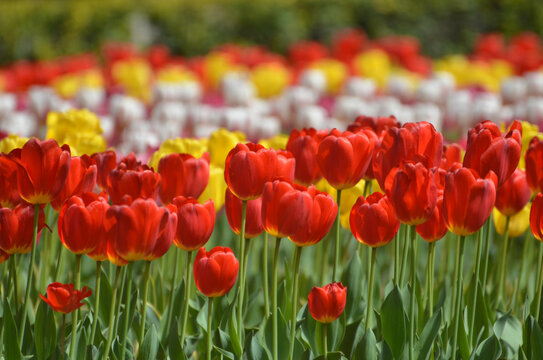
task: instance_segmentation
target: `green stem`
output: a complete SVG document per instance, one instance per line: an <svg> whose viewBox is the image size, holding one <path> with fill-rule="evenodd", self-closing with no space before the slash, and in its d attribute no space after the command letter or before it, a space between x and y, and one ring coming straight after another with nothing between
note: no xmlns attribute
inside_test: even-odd
<svg viewBox="0 0 543 360"><path fill-rule="evenodd" d="M141 326L138 341L141 347L143 341L145 330L146 316L146 312L148 292L148 286L150 270L151 261L146 261L145 269L144 273L143 294L141 312Z"/></svg>
<svg viewBox="0 0 543 360"><path fill-rule="evenodd" d="M112 291L112 297L110 305L110 309L108 330L108 334L107 343L105 349L105 355L106 353L105 359L108 359L111 346L113 340L113 336L115 332L114 329L114 324L115 316L118 312L118 308L115 312L116 307L117 291L117 287L120 273L122 268L117 265L116 269L114 281ZM121 302L121 298L119 298L119 303Z"/></svg>
<svg viewBox="0 0 543 360"><path fill-rule="evenodd" d="M543 265L539 267L539 274L538 278L539 280L537 284L536 310L535 317L536 321L539 321L540 307L542 293L543 285ZM540 251L539 264L542 264L543 260L543 251ZM543 248L543 244L540 244L540 249Z"/></svg>
<svg viewBox="0 0 543 360"><path fill-rule="evenodd" d="M456 359L457 344L458 336L458 328L461 321L461 317L460 315L462 306L463 280L463 271L464 245L465 237L460 235L457 243L456 252L455 267L458 271L456 280L455 293L456 298L455 305L454 315L453 319L454 323L454 330L452 348L452 355L451 359Z"/></svg>
<svg viewBox="0 0 543 360"><path fill-rule="evenodd" d="M115 313L118 315L120 314L120 310L123 299L125 294L124 294L127 276L127 266L123 266L121 276L120 290L118 300L116 305L116 309ZM120 317L116 317L114 324L114 329L113 334L117 334L118 330Z"/></svg>
<svg viewBox="0 0 543 360"><path fill-rule="evenodd" d="M369 277L368 293L367 306L366 318L365 327L365 332L370 328L370 324L372 307L373 294L374 280L374 270L375 266L376 252L377 248L372 246L371 251L371 261Z"/></svg>
<svg viewBox="0 0 543 360"><path fill-rule="evenodd" d="M95 302L93 320L90 340L91 344L94 344L97 325L98 321L100 302L100 294L101 272L101 261L96 261L96 271L95 294Z"/></svg>
<svg viewBox="0 0 543 360"><path fill-rule="evenodd" d="M178 265L180 261L181 252L179 248L175 247L175 260L173 270L173 274L171 279L170 294L170 300L168 308L168 316L166 324L166 332L168 335L172 324L173 316L173 309L175 298L175 291L177 280Z"/></svg>
<svg viewBox="0 0 543 360"><path fill-rule="evenodd" d="M247 200L242 200L242 209L239 240L240 244L240 261L241 259L240 268L240 276L238 296L237 323L238 334L242 337L244 332L243 325L243 306L245 287L245 246L245 232L246 222ZM243 341L240 342L243 344Z"/></svg>
<svg viewBox="0 0 543 360"><path fill-rule="evenodd" d="M413 360L414 358L415 336L417 319L415 317L416 290L417 284L416 272L417 258L417 251L416 232L414 224L410 229L411 245L411 253L410 276L411 283L410 302L410 333L409 338L410 354L409 359Z"/></svg>
<svg viewBox="0 0 543 360"><path fill-rule="evenodd" d="M23 345L24 339L25 329L27 317L27 310L30 299L30 295L32 284L33 271L34 267L35 257L35 251L37 239L38 228L38 224L40 205L35 203L34 208L34 216L33 233L33 237L31 249L31 258L29 263L27 279L26 290L23 305L21 322L19 328L22 331L19 333L21 346Z"/></svg>
<svg viewBox="0 0 543 360"><path fill-rule="evenodd" d="M299 273L299 269L302 247L298 246L296 248L295 259L294 276L293 280L291 314L290 342L289 359L293 359L294 344L295 340L296 326L297 305L298 291Z"/></svg>
<svg viewBox="0 0 543 360"><path fill-rule="evenodd" d="M492 211L484 226L485 232L483 251L484 257L484 266L482 284L482 288L483 292L486 292L486 288L488 276L489 255L490 249L490 234L492 230L491 224L492 220Z"/></svg>
<svg viewBox="0 0 543 360"><path fill-rule="evenodd" d="M71 337L70 356L71 360L75 360L77 356L77 328L79 309L77 309L72 312L72 332ZM75 261L75 289L79 291L81 287L80 283L81 263L82 255L78 254L77 253Z"/></svg>
<svg viewBox="0 0 543 360"><path fill-rule="evenodd" d="M278 360L278 335L277 312L277 266L278 262L281 238L277 236L276 241L272 269L272 329L273 335L272 350L273 360Z"/></svg>
<svg viewBox="0 0 543 360"><path fill-rule="evenodd" d="M338 188L337 193L337 200L338 210L336 219L335 230L335 240L334 263L332 281L338 281L337 276L339 276L338 271L339 266L340 238L340 212L341 198L341 194L342 190Z"/></svg>
<svg viewBox="0 0 543 360"><path fill-rule="evenodd" d="M394 270L393 283L398 286L399 274L399 265L400 259L399 261L400 251L400 246L399 248L400 242L400 231L395 234L393 241L395 243L393 244L394 248Z"/></svg>
<svg viewBox="0 0 543 360"><path fill-rule="evenodd" d="M503 240L501 258L500 265L499 280L498 301L498 305L502 304L502 302L505 298L505 294L504 294L506 282L506 277L507 257L509 237L509 230L510 218L508 215L506 218L504 235Z"/></svg>
<svg viewBox="0 0 543 360"><path fill-rule="evenodd" d="M130 317L131 311L131 301L133 277L133 261L128 264L127 284L127 288L125 308L125 312L123 328L122 336L120 360L125 360L126 346L129 329L129 325L131 321Z"/></svg>
<svg viewBox="0 0 543 360"><path fill-rule="evenodd" d="M66 318L66 314L63 313L62 316L61 336L61 341L60 345L61 357L63 359L65 359L65 332Z"/></svg>
<svg viewBox="0 0 543 360"><path fill-rule="evenodd" d="M410 230L407 226L404 230L403 235L403 254L400 269L399 286L403 286L404 282L406 269L407 265L407 259L409 251L409 244L407 240L407 235Z"/></svg>
<svg viewBox="0 0 543 360"><path fill-rule="evenodd" d="M19 304L18 288L18 284L17 273L15 263L15 255L11 255L9 259L10 271L12 279L14 291L14 296L15 308L17 308ZM9 295L9 290L8 293Z"/></svg>
<svg viewBox="0 0 543 360"><path fill-rule="evenodd" d="M481 244L483 235L483 231L481 228L478 233L477 240L476 252L475 261L475 284L473 292L472 305L472 312L470 321L469 334L469 345L473 344L473 337L475 333L474 324L475 326L475 315L477 311L477 307L478 287L480 271Z"/></svg>
<svg viewBox="0 0 543 360"><path fill-rule="evenodd" d="M428 251L427 272L427 292L428 314L428 318L431 318L433 314L433 296L434 286L433 288L434 280L434 271L435 251L436 243L432 241L429 245Z"/></svg>
<svg viewBox="0 0 543 360"><path fill-rule="evenodd" d="M268 280L268 233L264 232L263 250L262 254L263 278L263 289L264 303L265 317L267 318L269 315L269 303Z"/></svg>
<svg viewBox="0 0 543 360"><path fill-rule="evenodd" d="M208 297L208 307L207 328L207 335L206 358L207 360L211 360L211 340L212 334L211 336L212 326L212 309L213 299L212 297Z"/></svg>
<svg viewBox="0 0 543 360"><path fill-rule="evenodd" d="M42 231L43 250L40 257L40 282L39 280L40 287L40 291L46 287L47 277L49 270L49 259L50 257L49 253L51 245L49 244L51 243L49 233L50 235L51 231ZM49 219L52 206L49 203L45 208L45 220L48 225L50 223Z"/></svg>
<svg viewBox="0 0 543 360"><path fill-rule="evenodd" d="M531 231L526 231L524 238L523 250L522 254L520 274L519 288L522 289L522 293L520 294L521 298L525 298L527 295L527 283L529 280L528 272L526 271L532 267L532 263L533 241Z"/></svg>
<svg viewBox="0 0 543 360"><path fill-rule="evenodd" d="M327 323L323 323L322 326L322 338L324 350L324 355L323 353L324 359L325 360L327 360L327 355L328 351L327 346L328 348L327 339L327 333L328 325Z"/></svg>
<svg viewBox="0 0 543 360"><path fill-rule="evenodd" d="M55 271L54 279L55 281L59 281L59 276L63 263L64 251L64 247L61 243L59 246L57 261L57 265Z"/></svg>
<svg viewBox="0 0 543 360"><path fill-rule="evenodd" d="M188 317L188 312L190 296L191 286L191 276L192 250L187 253L187 258L185 278L185 294L183 310L182 316L181 339L181 343L183 347L184 338L186 332L186 328Z"/></svg>

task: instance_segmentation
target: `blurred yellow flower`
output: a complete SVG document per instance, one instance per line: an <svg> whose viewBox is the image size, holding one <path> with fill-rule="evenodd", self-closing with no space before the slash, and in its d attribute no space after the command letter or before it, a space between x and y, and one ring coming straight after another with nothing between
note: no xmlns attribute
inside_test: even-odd
<svg viewBox="0 0 543 360"><path fill-rule="evenodd" d="M207 150L208 139L206 138L199 139L191 138L176 138L174 139L169 139L163 142L158 150L154 153L149 161L149 166L153 167L156 171L158 168L158 164L161 158L167 155L174 153L185 153L190 154L196 158L200 158Z"/></svg>
<svg viewBox="0 0 543 360"><path fill-rule="evenodd" d="M224 206L225 200L225 193L227 185L224 179L224 169L220 167L210 164L210 172L209 181L207 186L204 191L200 196L198 200L201 204L211 198L214 202L215 210L217 212Z"/></svg>
<svg viewBox="0 0 543 360"><path fill-rule="evenodd" d="M351 209L359 197L364 195L365 180L361 180L358 184L351 188L343 190L341 194L340 215L340 222L342 226L346 229L350 231L350 225L349 221Z"/></svg>
<svg viewBox="0 0 543 360"><path fill-rule="evenodd" d="M312 68L320 70L324 75L326 79L327 87L327 91L333 94L338 92L342 87L344 82L348 75L348 70L346 66L343 62L337 60L331 59L326 59L315 62L311 66Z"/></svg>
<svg viewBox="0 0 543 360"><path fill-rule="evenodd" d="M98 152L104 152L107 147L106 141L103 136L97 134L85 133L70 133L65 136L63 143L68 144L70 147L72 156L80 156L84 154L91 155Z"/></svg>
<svg viewBox="0 0 543 360"><path fill-rule="evenodd" d="M150 92L151 88L150 86L152 78L152 71L147 61L139 59L133 59L125 61L119 61L114 64L112 70L112 78L124 88L128 95L135 97L144 101L148 101L150 98Z"/></svg>
<svg viewBox="0 0 543 360"><path fill-rule="evenodd" d="M221 128L211 133L208 143L208 147L211 163L212 164L224 168L225 164L225 160L227 156L231 149L235 147L239 142L243 142L246 138L244 133L239 131L232 132L223 128Z"/></svg>
<svg viewBox="0 0 543 360"><path fill-rule="evenodd" d="M204 71L209 84L212 88L216 88L220 83L223 77L228 73L234 71L240 71L227 55L214 52L216 53L211 53L205 57L204 64Z"/></svg>
<svg viewBox="0 0 543 360"><path fill-rule="evenodd" d="M510 218L509 229L509 237L517 237L522 235L528 228L530 224L529 217L530 219L530 213L531 203L528 203L520 212ZM493 217L494 223L496 230L500 235L504 235L505 229L506 217L495 208L494 207L493 213Z"/></svg>
<svg viewBox="0 0 543 360"><path fill-rule="evenodd" d="M171 83L194 82L198 80L194 73L187 69L181 66L166 66L158 71L156 75L156 80L159 82L167 83Z"/></svg>
<svg viewBox="0 0 543 360"><path fill-rule="evenodd" d="M13 149L20 148L28 141L28 138L22 137L17 136L19 135L13 134L9 134L8 136L1 140L0 141L0 153L8 153L12 151Z"/></svg>
<svg viewBox="0 0 543 360"><path fill-rule="evenodd" d="M78 91L81 86L80 77L76 74L66 74L57 78L53 81L52 85L56 92L61 96L68 99L72 98L76 95Z"/></svg>
<svg viewBox="0 0 543 360"><path fill-rule="evenodd" d="M381 87L385 86L391 71L391 63L388 55L384 51L377 49L367 51L360 54L354 59L353 64L354 70L357 75L373 79Z"/></svg>
<svg viewBox="0 0 543 360"><path fill-rule="evenodd" d="M251 80L257 91L258 97L267 98L281 94L290 81L290 73L286 67L278 63L265 63L255 67L252 71L251 76Z"/></svg>
<svg viewBox="0 0 543 360"><path fill-rule="evenodd" d="M83 86L92 88L96 88L103 87L104 85L104 81L103 76L100 70L96 69L92 69L85 72L81 75L81 81Z"/></svg>
<svg viewBox="0 0 543 360"><path fill-rule="evenodd" d="M287 141L288 143L289 136L285 134L279 134L269 138L260 140L259 143L260 144L267 148L271 148L277 150L282 149L286 149Z"/></svg>

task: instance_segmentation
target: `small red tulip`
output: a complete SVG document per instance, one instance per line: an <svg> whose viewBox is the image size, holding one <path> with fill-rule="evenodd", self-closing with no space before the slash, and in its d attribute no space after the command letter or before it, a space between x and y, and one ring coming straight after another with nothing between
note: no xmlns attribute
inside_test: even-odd
<svg viewBox="0 0 543 360"><path fill-rule="evenodd" d="M416 231L425 241L430 242L434 242L439 240L445 236L448 230L445 224L445 221L443 217L443 212L442 208L443 204L443 197L441 194L437 199L435 208L430 217L423 223L416 226Z"/></svg>
<svg viewBox="0 0 543 360"><path fill-rule="evenodd" d="M159 193L160 198L163 204L170 204L175 196L180 196L198 198L207 186L209 179L209 161L204 158L198 159L189 154L180 154L174 153L166 156L159 160L158 172L161 176L161 183Z"/></svg>
<svg viewBox="0 0 543 360"><path fill-rule="evenodd" d="M9 254L22 254L30 252L32 247L33 237L34 217L35 207L32 205L21 203L13 209L5 208L0 208L0 249ZM39 240L41 230L44 226L44 212L40 207L38 219L38 238Z"/></svg>
<svg viewBox="0 0 543 360"><path fill-rule="evenodd" d="M533 200L531 207L530 216L530 227L534 237L540 241L543 241L543 194L539 192Z"/></svg>
<svg viewBox="0 0 543 360"><path fill-rule="evenodd" d="M443 155L442 160L441 158L440 168L444 169L445 171L449 171L452 166L457 163L462 163L462 148L457 143L453 143L446 146L444 146Z"/></svg>
<svg viewBox="0 0 543 360"><path fill-rule="evenodd" d="M198 251L194 261L193 270L194 280L199 291L207 297L219 297L229 292L237 280L239 267L239 262L230 248L217 246L212 249L208 252L202 246Z"/></svg>
<svg viewBox="0 0 543 360"><path fill-rule="evenodd" d="M250 200L258 198L262 193L264 183L271 180L275 175L277 168L277 154L275 150L264 148L262 145L250 143L244 144L239 143L229 153L225 162L225 181L232 192L239 198L243 200Z"/></svg>
<svg viewBox="0 0 543 360"><path fill-rule="evenodd" d="M479 230L483 225L489 216L495 203L497 178L495 174L491 171L483 180L473 169L465 168L460 168L447 174L444 192L443 203L443 215L447 228L455 234L464 236L472 234Z"/></svg>
<svg viewBox="0 0 543 360"><path fill-rule="evenodd" d="M323 287L313 287L308 296L308 309L314 319L321 323L331 323L341 316L344 310L346 304L347 288L342 285L341 282L328 284Z"/></svg>
<svg viewBox="0 0 543 360"><path fill-rule="evenodd" d="M532 194L528 185L525 173L521 169L516 169L506 182L502 186L497 189L495 206L504 216L512 216L520 212L529 201Z"/></svg>
<svg viewBox="0 0 543 360"><path fill-rule="evenodd" d="M437 188L435 182L434 174L420 163L415 164L411 163L406 163L398 169L394 176L394 180L390 191L387 195L394 208L397 218L402 222L408 225L417 225L426 221L430 216L434 210L437 198Z"/></svg>
<svg viewBox="0 0 543 360"><path fill-rule="evenodd" d="M350 188L357 184L363 177L372 159L373 153L378 143L378 139L372 131L362 130L356 133L346 132L342 133L334 128L320 143L317 154L317 161L321 172L324 178L329 182L331 186L337 189L345 189Z"/></svg>
<svg viewBox="0 0 543 360"><path fill-rule="evenodd" d="M393 207L387 196L379 192L375 192L366 198L360 196L351 210L349 219L351 230L356 239L361 243L373 247L380 247L385 245L391 241L399 230L400 224L395 215Z"/></svg>
<svg viewBox="0 0 543 360"><path fill-rule="evenodd" d="M70 148L66 145L59 147L56 141L52 139L43 141L33 138L24 145L22 149L15 149L11 153L18 165L18 187L20 195L24 200L32 204L45 204L51 202L52 199L59 194L64 186L69 173L70 163Z"/></svg>
<svg viewBox="0 0 543 360"><path fill-rule="evenodd" d="M315 186L311 186L307 189L306 193L310 195L312 203L308 214L307 221L299 224L299 230L298 230L288 238L295 244L302 247L313 245L322 240L330 230L337 215L338 207L333 198L329 194L316 190Z"/></svg>
<svg viewBox="0 0 543 360"><path fill-rule="evenodd" d="M281 149L276 151L277 155L277 166L275 174L276 177L282 177L292 182L294 181L296 164L296 160L291 152Z"/></svg>
<svg viewBox="0 0 543 360"><path fill-rule="evenodd" d="M54 311L66 314L70 313L84 305L82 301L84 299L91 296L92 291L85 286L80 290L74 290L73 284L63 284L58 282L54 282L47 286L47 297L40 294L41 299L48 304Z"/></svg>
<svg viewBox="0 0 543 360"><path fill-rule="evenodd" d="M295 181L300 184L306 186L317 183L322 178L316 158L319 145L321 141L329 133L325 130L316 130L312 128L308 129L305 128L300 131L296 129L292 130L286 146L286 149L291 152L296 160Z"/></svg>
<svg viewBox="0 0 543 360"><path fill-rule="evenodd" d="M543 179L543 141L536 137L531 140L525 156L526 176L528 185L534 194L541 192L541 183Z"/></svg>
<svg viewBox="0 0 543 360"><path fill-rule="evenodd" d="M215 213L213 200L209 200L201 205L196 199L179 196L174 198L172 203L169 207L172 212L176 212L178 220L174 243L177 247L186 251L191 251L199 249L207 243L213 231L215 222Z"/></svg>
<svg viewBox="0 0 543 360"><path fill-rule="evenodd" d="M13 208L22 201L18 191L17 185L18 167L15 161L8 155L0 154L0 207L6 207Z"/></svg>
<svg viewBox="0 0 543 360"><path fill-rule="evenodd" d="M269 234L275 237L288 237L296 233L300 228L300 224L306 223L312 206L312 200L305 187L299 185L295 185L287 181L281 179L277 179L272 182L267 182L264 186L262 198L262 220L264 228Z"/></svg>
<svg viewBox="0 0 543 360"><path fill-rule="evenodd" d="M367 127L372 129L379 137L390 128L399 128L400 124L394 116L371 117L362 115L357 117L353 123L348 127L348 131L355 132Z"/></svg>
<svg viewBox="0 0 543 360"><path fill-rule="evenodd" d="M51 204L56 211L59 211L65 201L69 199L73 195L78 195L85 192L92 192L96 184L97 172L96 166L91 158L86 155L79 157L71 157L69 173L64 186L61 191L51 202Z"/></svg>
<svg viewBox="0 0 543 360"><path fill-rule="evenodd" d="M117 167L116 157L116 153L110 150L105 152L100 153L96 153L91 156L95 162L97 167L97 183L99 187L103 190L107 190L108 186L108 178L111 171Z"/></svg>
<svg viewBox="0 0 543 360"><path fill-rule="evenodd" d="M151 170L144 170L140 171L132 170L128 170L124 163L120 163L117 168L111 171L108 180L108 193L113 204L128 203L137 198L148 199L156 199L158 192L161 179L160 174L155 173Z"/></svg>
<svg viewBox="0 0 543 360"><path fill-rule="evenodd" d="M497 125L488 120L480 123L474 128L469 130L468 137L468 141L463 163L464 166L475 170L483 179L491 170L496 174L498 181L498 188L509 178L516 168L520 159L521 149L522 126L519 121L514 121L509 131L504 135Z"/></svg>
<svg viewBox="0 0 543 360"><path fill-rule="evenodd" d="M262 197L254 200L249 200L247 203L246 217L245 236L247 239L256 237L264 231L261 214L262 202ZM225 209L228 222L233 232L239 235L241 228L242 200L238 199L227 187L225 195Z"/></svg>

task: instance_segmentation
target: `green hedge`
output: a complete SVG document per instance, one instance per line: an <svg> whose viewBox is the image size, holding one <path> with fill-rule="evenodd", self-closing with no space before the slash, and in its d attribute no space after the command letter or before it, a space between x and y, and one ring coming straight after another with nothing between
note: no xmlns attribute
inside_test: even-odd
<svg viewBox="0 0 543 360"><path fill-rule="evenodd" d="M421 39L424 53L432 56L469 51L477 34L481 32L499 31L509 36L525 30L543 34L543 2L534 0L369 0L365 1L347 0L165 0L30 1L0 0L0 63L7 63L19 59L50 59L58 56L86 51L98 51L102 43L109 40L131 41L131 24L135 18L146 18L153 29L153 41L167 44L177 54L190 55L203 54L216 45L229 41L264 44L276 51L283 52L291 42L303 39L313 39L328 42L335 31L348 27L362 27L371 38L389 34L409 34Z"/></svg>

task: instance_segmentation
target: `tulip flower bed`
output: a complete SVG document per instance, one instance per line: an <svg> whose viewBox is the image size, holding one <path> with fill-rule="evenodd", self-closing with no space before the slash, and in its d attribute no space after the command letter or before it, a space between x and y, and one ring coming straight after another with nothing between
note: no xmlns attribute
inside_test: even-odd
<svg viewBox="0 0 543 360"><path fill-rule="evenodd" d="M122 157L113 151L74 155L68 145L59 146L55 140L29 139L8 153L0 153L0 246L3 262L1 352L7 360L30 356L40 359L338 359L456 359L541 358L542 329L540 314L543 276L543 240L542 143L537 136L527 140L520 121L511 122L505 131L487 120L468 130L467 145L444 144L443 135L427 122L401 124L393 117L360 117L345 130L294 129L282 150L240 140L237 134L222 130L213 134L206 146L194 139L176 139L177 147L161 148L151 159L155 166L144 165L134 154ZM67 114L52 114L60 119Z"/></svg>

